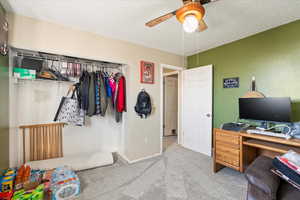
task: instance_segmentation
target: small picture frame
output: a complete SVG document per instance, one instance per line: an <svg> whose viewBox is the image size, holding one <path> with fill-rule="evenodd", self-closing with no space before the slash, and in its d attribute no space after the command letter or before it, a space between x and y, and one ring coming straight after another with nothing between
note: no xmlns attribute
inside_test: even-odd
<svg viewBox="0 0 300 200"><path fill-rule="evenodd" d="M141 83L146 84L154 84L154 75L155 77L154 70L155 64L151 62L143 61L141 61L140 66L140 79Z"/></svg>
<svg viewBox="0 0 300 200"><path fill-rule="evenodd" d="M239 77L235 77L231 78L224 78L223 81L223 88L239 88Z"/></svg>

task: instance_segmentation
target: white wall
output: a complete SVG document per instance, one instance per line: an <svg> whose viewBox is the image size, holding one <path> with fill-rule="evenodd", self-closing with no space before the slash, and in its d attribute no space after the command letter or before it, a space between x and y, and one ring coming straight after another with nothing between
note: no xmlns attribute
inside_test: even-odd
<svg viewBox="0 0 300 200"><path fill-rule="evenodd" d="M154 49L149 48L127 42L107 38L91 33L77 30L67 27L18 15L10 14L9 17L10 29L9 42L11 46L19 48L34 50L92 59L108 61L127 64L127 101L128 111L125 118L124 146L120 153L124 154L131 161L155 154L160 153L160 82L159 69L161 63L177 66L183 66L184 62L184 57ZM112 144L100 141L107 137L103 134L91 136L89 132L89 128L82 130L76 128L65 134L65 140L71 140L75 142L70 144L70 152L89 150L90 146L102 148L106 148ZM134 107L137 95L141 87L145 88L152 98L154 108L151 116L145 120L138 117L134 111ZM140 71L139 64L141 60L151 61L155 63L155 84L152 85L140 84ZM114 139L109 140L114 144ZM107 121L102 123L111 123ZM27 103L23 102L26 107ZM53 87L53 91L57 90ZM69 145L65 145L67 149ZM16 124L11 125L16 127ZM100 144L101 142L106 144Z"/></svg>

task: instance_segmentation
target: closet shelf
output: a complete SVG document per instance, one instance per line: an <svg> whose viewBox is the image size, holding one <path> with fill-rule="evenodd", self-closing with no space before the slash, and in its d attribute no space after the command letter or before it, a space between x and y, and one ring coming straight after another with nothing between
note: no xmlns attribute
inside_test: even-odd
<svg viewBox="0 0 300 200"><path fill-rule="evenodd" d="M34 79L30 80L32 79L24 79L13 77L14 81L14 83L25 82L38 82L36 81L41 82L39 81L44 82L51 82L62 83L66 83L73 84L77 81L62 81L56 80L40 79L41 78Z"/></svg>

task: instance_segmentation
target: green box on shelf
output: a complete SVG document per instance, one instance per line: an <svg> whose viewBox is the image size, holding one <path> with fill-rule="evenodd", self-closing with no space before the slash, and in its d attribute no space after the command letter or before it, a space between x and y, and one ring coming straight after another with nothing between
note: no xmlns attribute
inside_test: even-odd
<svg viewBox="0 0 300 200"><path fill-rule="evenodd" d="M31 80L36 79L36 70L32 70L23 68L15 68L13 69L14 75L14 77L22 79L26 79Z"/></svg>

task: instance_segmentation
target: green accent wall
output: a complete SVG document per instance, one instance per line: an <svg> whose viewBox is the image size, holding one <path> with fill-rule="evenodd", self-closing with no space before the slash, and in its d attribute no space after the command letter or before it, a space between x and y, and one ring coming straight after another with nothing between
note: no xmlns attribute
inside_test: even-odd
<svg viewBox="0 0 300 200"><path fill-rule="evenodd" d="M188 57L188 68L191 68L213 64L214 68L214 104L214 114L213 127L219 127L222 123L236 121L238 117L238 98L242 96L249 90L252 76L256 76L256 81L257 89L268 97L291 97L293 103L292 107L293 113L293 119L300 122L300 20L293 22L237 41L197 54ZM240 87L233 89L223 89L223 78L229 78L231 77L239 77L240 81Z"/></svg>
<svg viewBox="0 0 300 200"><path fill-rule="evenodd" d="M1 174L2 169L9 168L9 71L8 56L4 56L0 55L0 176ZM4 15L4 9L3 9L0 4L0 16L3 17Z"/></svg>

